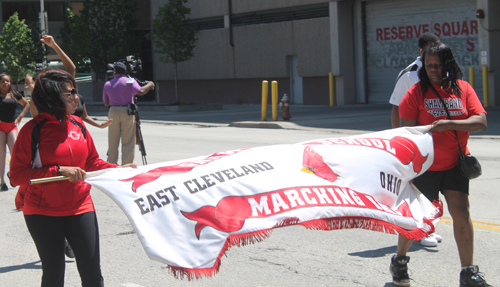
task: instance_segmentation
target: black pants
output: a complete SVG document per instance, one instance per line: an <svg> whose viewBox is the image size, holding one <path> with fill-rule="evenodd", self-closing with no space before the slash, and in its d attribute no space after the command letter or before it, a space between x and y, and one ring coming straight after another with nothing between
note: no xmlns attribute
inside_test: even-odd
<svg viewBox="0 0 500 287"><path fill-rule="evenodd" d="M41 287L60 287L64 286L65 261L65 237L74 251L77 266L82 282L82 287L89 287L104 286L104 281L101 273L100 264L99 236L97 219L95 212L91 212L73 216L61 217L38 215L25 215L25 219L27 227L35 243L39 256L41 260L43 273Z"/></svg>

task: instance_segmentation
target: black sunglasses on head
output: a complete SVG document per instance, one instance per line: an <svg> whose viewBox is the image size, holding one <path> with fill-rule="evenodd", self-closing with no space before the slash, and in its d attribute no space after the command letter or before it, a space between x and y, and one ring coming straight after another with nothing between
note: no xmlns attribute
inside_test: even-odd
<svg viewBox="0 0 500 287"><path fill-rule="evenodd" d="M78 92L74 87L73 89L69 90L71 91L67 93L63 93L64 95L68 95L77 96Z"/></svg>

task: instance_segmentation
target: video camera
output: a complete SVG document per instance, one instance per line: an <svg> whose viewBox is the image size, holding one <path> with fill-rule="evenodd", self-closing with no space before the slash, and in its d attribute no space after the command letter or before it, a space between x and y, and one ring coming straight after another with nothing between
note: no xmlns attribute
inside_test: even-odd
<svg viewBox="0 0 500 287"><path fill-rule="evenodd" d="M113 79L113 75L114 65L119 62L123 63L127 69L126 74L128 76L133 78L137 81L140 86L143 86L147 84L147 80L142 80L142 81L131 75L136 75L137 73L142 71L142 62L140 58L136 59L133 55L129 55L124 59L122 59L114 63L108 63L107 66L108 70L106 72L106 76L107 80Z"/></svg>

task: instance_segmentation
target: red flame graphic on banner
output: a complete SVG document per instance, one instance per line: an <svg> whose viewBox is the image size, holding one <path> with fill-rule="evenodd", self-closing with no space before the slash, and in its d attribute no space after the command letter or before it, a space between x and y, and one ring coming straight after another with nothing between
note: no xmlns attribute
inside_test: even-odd
<svg viewBox="0 0 500 287"><path fill-rule="evenodd" d="M417 145L411 140L407 138L399 136L396 136L390 140L391 145L396 151L395 155L404 165L408 165L411 162L413 162L413 170L418 173L422 170L423 165L429 156L427 155L424 157L421 153Z"/></svg>
<svg viewBox="0 0 500 287"><path fill-rule="evenodd" d="M326 164L321 156L309 146L304 149L303 160L303 165L306 170L303 169L303 171L310 172L317 176L329 181L333 182L337 180L338 174L332 171L330 167Z"/></svg>
<svg viewBox="0 0 500 287"><path fill-rule="evenodd" d="M157 179L163 175L169 175L182 173L186 173L198 166L207 164L214 161L227 156L235 154L248 149L246 148L232 151L216 153L209 156L203 159L195 161L187 162L183 162L176 165L170 166L159 167L137 175L127 179L122 179L119 181L133 181L132 188L133 192L136 192L137 188L145 184L153 181Z"/></svg>

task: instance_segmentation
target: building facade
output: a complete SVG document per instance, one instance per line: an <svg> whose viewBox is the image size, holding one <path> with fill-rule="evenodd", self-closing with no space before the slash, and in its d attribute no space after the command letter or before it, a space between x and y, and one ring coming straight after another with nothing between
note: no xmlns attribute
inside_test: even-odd
<svg viewBox="0 0 500 287"><path fill-rule="evenodd" d="M442 42L450 46L464 69L464 78L470 80L469 68L474 67L475 89L480 99L484 101L483 92L488 91L488 106L500 105L500 72L496 72L500 67L500 57L495 49L500 41L500 19L493 16L500 12L500 0L419 0L330 0L189 0L186 5L191 8L191 22L197 29L197 45L192 59L178 64L178 92L180 101L186 103L220 103L231 104L248 103L261 104L262 81L278 81L279 99L286 93L294 104L329 105L329 72L334 74L335 105L374 103L387 103L392 92L397 74L418 56L418 37L424 32L432 32L439 36ZM160 62L153 45L142 52L145 80L154 80L156 84L155 92L147 99L157 103L175 103L174 65ZM61 7L69 3L76 14L83 5L82 1L56 1L44 0L49 16L49 33L56 35L62 26ZM135 0L139 8L136 16L141 20L137 30L151 31L151 20L168 0ZM40 1L2 1L1 10L4 24L12 12L22 10L26 5L39 6ZM95 81L93 100L100 101L103 82ZM482 68L487 67L487 90L483 85ZM484 18L477 18L478 8L484 12Z"/></svg>
<svg viewBox="0 0 500 287"><path fill-rule="evenodd" d="M253 0L190 0L187 5L191 8L191 19L199 31L197 35L198 40L193 59L179 64L178 77L179 96L182 102L205 103L211 102L226 103L261 103L261 81L278 81L279 99L286 93L295 104L329 105L329 92L328 73L332 72L335 77L336 104L387 103L392 92L397 74L418 56L418 37L424 32L432 32L439 36L442 42L450 46L464 69L465 80L469 80L469 67L474 67L475 87L479 98L483 100L483 85L482 66L488 67L489 105L494 107L499 90L500 74L495 72L500 66L500 59L494 48L500 39L500 21L491 16L500 11L500 2L493 0L423 0L419 1L399 0L364 0L334 1L306 0ZM157 84L157 102L175 102L173 77L174 73L173 66L159 62L159 55L154 54L154 77ZM167 0L152 0L151 6L153 16L159 7L165 4ZM476 18L477 9L484 10L484 18Z"/></svg>

